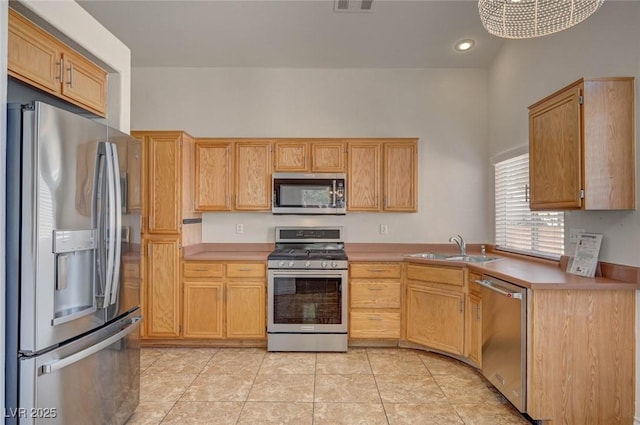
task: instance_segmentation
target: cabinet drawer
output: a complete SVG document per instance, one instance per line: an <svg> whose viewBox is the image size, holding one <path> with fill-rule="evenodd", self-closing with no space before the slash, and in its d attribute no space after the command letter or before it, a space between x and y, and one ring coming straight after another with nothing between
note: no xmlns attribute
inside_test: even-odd
<svg viewBox="0 0 640 425"><path fill-rule="evenodd" d="M185 262L183 272L184 277L189 277L193 278L202 277L223 277L223 264L219 263L201 263Z"/></svg>
<svg viewBox="0 0 640 425"><path fill-rule="evenodd" d="M379 313L373 312L352 312L350 315L350 330L349 337L354 338L400 338L400 313L388 312L383 312Z"/></svg>
<svg viewBox="0 0 640 425"><path fill-rule="evenodd" d="M138 263L126 263L125 261L123 268L124 279L127 280L135 279L139 279L140 277L140 267Z"/></svg>
<svg viewBox="0 0 640 425"><path fill-rule="evenodd" d="M352 278L401 278L401 263L353 263L349 265L351 279Z"/></svg>
<svg viewBox="0 0 640 425"><path fill-rule="evenodd" d="M464 286L464 272L462 269L426 266L419 266L411 264L407 264L407 280L415 280L428 282L441 283L459 286Z"/></svg>
<svg viewBox="0 0 640 425"><path fill-rule="evenodd" d="M266 268L264 263L231 263L227 265L227 277L266 277Z"/></svg>
<svg viewBox="0 0 640 425"><path fill-rule="evenodd" d="M401 308L400 300L401 288L400 282L379 280L353 280L350 282L351 288L351 293L350 304L352 308Z"/></svg>

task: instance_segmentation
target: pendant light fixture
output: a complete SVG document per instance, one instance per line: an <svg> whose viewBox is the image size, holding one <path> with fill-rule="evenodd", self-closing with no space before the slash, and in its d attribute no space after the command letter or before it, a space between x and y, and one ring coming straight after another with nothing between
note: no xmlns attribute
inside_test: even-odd
<svg viewBox="0 0 640 425"><path fill-rule="evenodd" d="M489 33L499 37L517 39L538 37L561 31L581 22L598 10L605 0L479 0L478 5L480 17L484 27Z"/></svg>

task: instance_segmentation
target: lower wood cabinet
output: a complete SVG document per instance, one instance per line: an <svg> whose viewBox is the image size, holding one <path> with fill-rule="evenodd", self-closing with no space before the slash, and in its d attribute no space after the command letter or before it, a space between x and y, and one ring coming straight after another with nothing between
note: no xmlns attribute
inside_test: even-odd
<svg viewBox="0 0 640 425"><path fill-rule="evenodd" d="M349 266L349 283L350 287L349 310L349 337L353 339L399 339L401 335L401 277L402 263L352 262Z"/></svg>
<svg viewBox="0 0 640 425"><path fill-rule="evenodd" d="M180 256L180 237L153 237L144 240L146 279L145 292L142 297L143 315L145 319L144 336L150 338L172 339L180 337L181 313Z"/></svg>
<svg viewBox="0 0 640 425"><path fill-rule="evenodd" d="M406 318L406 337L408 341L456 355L464 355L465 339L465 269L417 265L408 263L406 274L407 287Z"/></svg>
<svg viewBox="0 0 640 425"><path fill-rule="evenodd" d="M212 281L208 282L190 281L184 281L184 307L183 320L184 326L183 337L188 338L222 338L224 334L223 330L224 308L222 295L224 286L222 281Z"/></svg>
<svg viewBox="0 0 640 425"><path fill-rule="evenodd" d="M200 262L185 261L183 268L184 285L183 338L206 339L264 339L266 335L266 267L264 263L242 263Z"/></svg>
<svg viewBox="0 0 640 425"><path fill-rule="evenodd" d="M466 325L467 326L466 333L466 344L465 355L470 360L479 368L482 366L482 309L481 286L474 282L482 277L480 274L470 272L468 276L468 295Z"/></svg>

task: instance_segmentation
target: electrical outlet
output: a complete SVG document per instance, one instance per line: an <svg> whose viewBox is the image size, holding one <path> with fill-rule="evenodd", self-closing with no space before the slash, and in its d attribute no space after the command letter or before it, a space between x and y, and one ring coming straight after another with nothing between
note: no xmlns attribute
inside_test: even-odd
<svg viewBox="0 0 640 425"><path fill-rule="evenodd" d="M243 224L239 223L240 224L236 224L236 234L243 234L244 230Z"/></svg>
<svg viewBox="0 0 640 425"><path fill-rule="evenodd" d="M569 243L572 244L577 244L579 237L580 233L585 233L585 229L581 228L570 228L569 231Z"/></svg>
<svg viewBox="0 0 640 425"><path fill-rule="evenodd" d="M388 228L387 224L380 224L379 227L379 232L381 235L385 235L388 234Z"/></svg>

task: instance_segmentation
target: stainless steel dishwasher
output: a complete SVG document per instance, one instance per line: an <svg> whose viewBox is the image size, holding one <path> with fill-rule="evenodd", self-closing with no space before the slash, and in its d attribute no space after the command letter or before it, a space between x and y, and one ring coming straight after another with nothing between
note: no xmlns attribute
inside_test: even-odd
<svg viewBox="0 0 640 425"><path fill-rule="evenodd" d="M527 289L484 274L481 280L475 282L482 286L482 374L521 412L526 412L526 347Z"/></svg>

